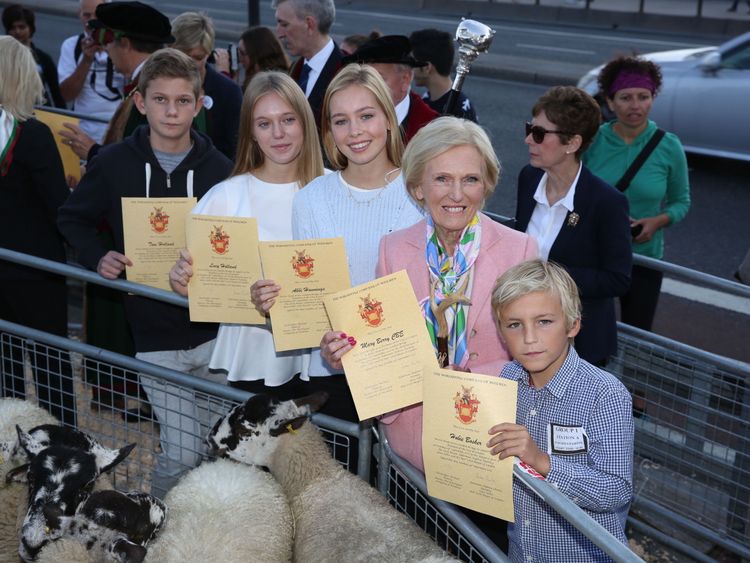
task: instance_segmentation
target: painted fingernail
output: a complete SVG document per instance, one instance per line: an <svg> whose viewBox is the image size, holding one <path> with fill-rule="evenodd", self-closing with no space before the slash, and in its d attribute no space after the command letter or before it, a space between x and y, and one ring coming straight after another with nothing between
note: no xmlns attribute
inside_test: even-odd
<svg viewBox="0 0 750 563"><path fill-rule="evenodd" d="M347 339L347 335L346 334L342 332L342 334L341 332L339 338L343 339Z"/></svg>
<svg viewBox="0 0 750 563"><path fill-rule="evenodd" d="M353 346L355 346L357 342L355 338L350 337L348 340L349 343Z"/></svg>

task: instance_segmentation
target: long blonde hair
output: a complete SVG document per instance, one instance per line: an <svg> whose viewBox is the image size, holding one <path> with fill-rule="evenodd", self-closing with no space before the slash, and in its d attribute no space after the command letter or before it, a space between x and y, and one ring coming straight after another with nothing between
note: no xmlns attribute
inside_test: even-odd
<svg viewBox="0 0 750 563"><path fill-rule="evenodd" d="M231 176L252 172L264 164L265 157L253 135L253 114L255 106L261 97L273 93L277 95L289 105L300 120L303 130L303 142L297 162L296 177L300 186L304 186L323 173L323 161L313 113L301 89L288 75L277 71L269 71L256 74L252 79L244 94L240 116L239 137L234 169Z"/></svg>
<svg viewBox="0 0 750 563"><path fill-rule="evenodd" d="M350 64L342 69L334 78L327 88L323 103L321 117L321 132L325 151L329 161L336 170L344 170L348 165L348 159L339 150L334 141L330 121L330 103L333 95L349 86L356 85L363 87L372 93L381 109L385 114L389 128L387 137L386 148L388 158L396 167L400 167L404 148L397 118L389 89L378 72L368 65Z"/></svg>
<svg viewBox="0 0 750 563"><path fill-rule="evenodd" d="M0 99L0 106L19 121L24 121L33 116L34 104L43 100L43 87L31 50L10 36L0 36Z"/></svg>

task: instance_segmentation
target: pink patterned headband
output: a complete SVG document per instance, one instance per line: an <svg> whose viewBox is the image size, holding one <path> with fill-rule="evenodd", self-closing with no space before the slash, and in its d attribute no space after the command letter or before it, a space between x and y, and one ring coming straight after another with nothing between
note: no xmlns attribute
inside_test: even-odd
<svg viewBox="0 0 750 563"><path fill-rule="evenodd" d="M649 90L653 95L655 91L655 84L649 75L635 71L629 70L622 70L617 76L610 88L608 93L610 98L618 91L629 88L644 88Z"/></svg>

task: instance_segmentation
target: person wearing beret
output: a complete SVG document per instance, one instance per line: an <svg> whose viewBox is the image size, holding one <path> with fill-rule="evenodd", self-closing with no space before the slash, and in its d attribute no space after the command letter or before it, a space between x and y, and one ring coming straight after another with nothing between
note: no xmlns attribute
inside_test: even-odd
<svg viewBox="0 0 750 563"><path fill-rule="evenodd" d="M132 97L135 92L140 70L148 57L167 43L173 43L170 20L155 8L137 1L101 3L95 10L96 19L89 20L89 26L92 30L94 40L104 47L116 70L125 76L124 99L118 107L109 123L102 145L106 145L119 141L128 136L140 125L145 124L145 119L134 106ZM72 124L65 124L69 130L59 133L65 138L66 142L80 158L90 160L97 154L101 145L97 143L77 126Z"/></svg>
<svg viewBox="0 0 750 563"><path fill-rule="evenodd" d="M390 35L379 37L371 40L361 46L351 55L344 57L343 64L357 63L368 64L380 73L390 90L399 123L406 143L425 125L440 115L430 107L417 94L411 91L411 84L414 77L414 68L426 66L426 63L416 60L411 53L411 44L408 37L400 35Z"/></svg>
<svg viewBox="0 0 750 563"><path fill-rule="evenodd" d="M330 30L335 18L335 6L333 0L272 0L271 7L275 9L276 27L276 35L292 56L298 56L290 71L290 75L304 92L312 109L319 131L323 99L328 85L341 67L342 54L338 46L330 36Z"/></svg>

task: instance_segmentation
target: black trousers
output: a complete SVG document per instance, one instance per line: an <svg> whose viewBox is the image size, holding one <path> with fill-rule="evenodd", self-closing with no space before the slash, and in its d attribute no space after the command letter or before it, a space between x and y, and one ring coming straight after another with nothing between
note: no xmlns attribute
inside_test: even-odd
<svg viewBox="0 0 750 563"><path fill-rule="evenodd" d="M13 336L5 333L0 341L0 355L2 359L2 396L25 399L26 395L24 371L24 352L28 352L36 384L36 392L40 405L65 424L76 426L75 395L73 385L72 368L68 352ZM50 274L23 280L0 281L0 318L12 322L60 336L67 336L67 290L64 278Z"/></svg>
<svg viewBox="0 0 750 563"><path fill-rule="evenodd" d="M630 288L626 294L620 297L621 313L622 322L641 329L651 331L658 303L664 273L634 264L632 271Z"/></svg>

